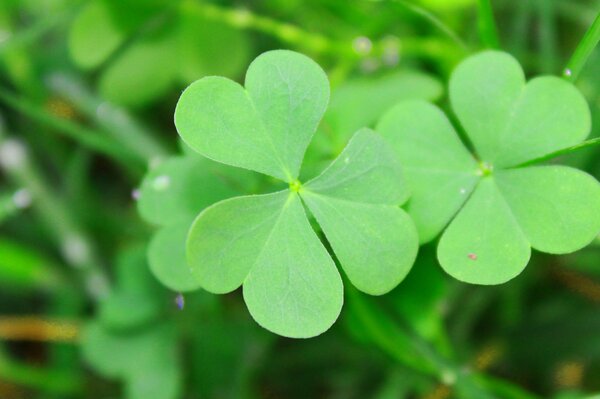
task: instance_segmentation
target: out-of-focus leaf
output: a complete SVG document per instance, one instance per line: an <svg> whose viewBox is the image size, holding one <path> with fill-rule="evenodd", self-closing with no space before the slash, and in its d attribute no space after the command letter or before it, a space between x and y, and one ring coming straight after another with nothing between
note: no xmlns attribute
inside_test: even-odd
<svg viewBox="0 0 600 399"><path fill-rule="evenodd" d="M116 266L116 284L109 296L101 303L99 317L103 324L109 328L121 330L147 323L155 319L159 313L162 305L162 295L161 288L151 274L146 261L146 248L142 246L129 248L121 253Z"/></svg>
<svg viewBox="0 0 600 399"><path fill-rule="evenodd" d="M148 259L151 270L155 276L162 284L175 291L183 292L196 290L202 286L192 274L187 263L186 256L186 242L188 231L191 225L191 221L183 221L161 229L156 233L149 244L148 255Z"/></svg>
<svg viewBox="0 0 600 399"><path fill-rule="evenodd" d="M236 183L229 180L225 167L214 163L202 157L196 156L172 157L148 173L142 182L138 204L138 211L144 219L152 223L165 226L177 223L183 220L190 221L204 208L218 201L233 196L239 192L235 188Z"/></svg>
<svg viewBox="0 0 600 399"><path fill-rule="evenodd" d="M86 326L82 338L82 348L84 359L98 372L107 378L117 378L123 380L125 384L126 399L174 399L178 398L181 390L182 379L175 337L175 331L171 325L158 325L151 329L146 329L142 331L115 334L97 322L92 322Z"/></svg>

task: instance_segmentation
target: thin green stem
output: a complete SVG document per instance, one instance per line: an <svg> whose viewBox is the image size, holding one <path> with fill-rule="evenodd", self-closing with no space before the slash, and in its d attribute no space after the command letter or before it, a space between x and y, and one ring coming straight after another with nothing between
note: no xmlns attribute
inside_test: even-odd
<svg viewBox="0 0 600 399"><path fill-rule="evenodd" d="M496 49L500 47L500 44L498 36L497 29L490 0L478 0L478 28L480 39L483 45L488 48L492 48Z"/></svg>
<svg viewBox="0 0 600 399"><path fill-rule="evenodd" d="M536 164L550 160L560 156L564 155L586 148L595 146L600 144L600 137L590 139L576 145L562 149L556 151L541 157L528 161L516 166L521 167Z"/></svg>
<svg viewBox="0 0 600 399"><path fill-rule="evenodd" d="M432 25L438 29L461 48L464 50L468 50L468 47L464 41L446 24L431 12L424 8L404 0L392 0L396 3L401 5L415 14L418 15L429 22ZM375 1L377 0L370 0Z"/></svg>
<svg viewBox="0 0 600 399"><path fill-rule="evenodd" d="M595 19L576 48L563 73L565 78L573 82L578 78L586 62L592 53L594 49L600 40L600 13L598 13Z"/></svg>
<svg viewBox="0 0 600 399"><path fill-rule="evenodd" d="M368 51L356 50L353 41L343 40L334 40L320 34L304 30L295 25L278 21L252 12L246 9L232 9L209 3L187 0L181 4L186 13L195 13L208 19L218 21L238 29L251 29L269 35L286 44L302 49L307 52L332 55L338 58L347 59L358 61L367 57L390 57L390 53L397 56L408 55L419 56L438 60L442 58L454 58L456 47L436 38L403 38L396 40L383 39L372 43Z"/></svg>

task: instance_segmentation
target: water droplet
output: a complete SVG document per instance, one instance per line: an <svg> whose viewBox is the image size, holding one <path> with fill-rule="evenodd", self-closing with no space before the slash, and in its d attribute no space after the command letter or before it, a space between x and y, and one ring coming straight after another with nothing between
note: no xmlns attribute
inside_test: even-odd
<svg viewBox="0 0 600 399"><path fill-rule="evenodd" d="M131 193L131 196L133 200L137 201L139 200L141 196L141 192L140 190L136 188L137 189L133 189Z"/></svg>
<svg viewBox="0 0 600 399"><path fill-rule="evenodd" d="M359 36L353 40L352 46L355 52L361 55L366 55L370 53L372 49L372 44L371 40L367 37L363 36Z"/></svg>
<svg viewBox="0 0 600 399"><path fill-rule="evenodd" d="M1 32L0 30L0 43L2 43L6 41L10 38L11 34L10 32L2 30Z"/></svg>
<svg viewBox="0 0 600 399"><path fill-rule="evenodd" d="M344 163L348 164L350 160L349 157L345 157L344 162Z"/></svg>
<svg viewBox="0 0 600 399"><path fill-rule="evenodd" d="M13 170L18 168L22 166L25 161L26 155L26 149L23 143L17 140L13 139L9 139L0 144L0 166L1 166L8 170Z"/></svg>
<svg viewBox="0 0 600 399"><path fill-rule="evenodd" d="M152 186L155 190L159 191L163 191L167 189L169 187L170 183L170 177L166 175L160 175L155 178L152 184Z"/></svg>
<svg viewBox="0 0 600 399"><path fill-rule="evenodd" d="M62 245L62 249L63 255L73 266L78 267L82 267L89 260L90 254L90 250L84 238L78 235L69 235L64 241Z"/></svg>
<svg viewBox="0 0 600 399"><path fill-rule="evenodd" d="M564 70L564 75L568 77L572 76L572 70L568 68Z"/></svg>
<svg viewBox="0 0 600 399"><path fill-rule="evenodd" d="M30 206L32 202L32 197L28 190L26 189L20 189L14 193L12 197L13 202L18 209L24 209Z"/></svg>
<svg viewBox="0 0 600 399"><path fill-rule="evenodd" d="M464 188L462 188L459 190L460 194L465 194L466 193L466 189Z"/></svg>
<svg viewBox="0 0 600 399"><path fill-rule="evenodd" d="M382 39L383 51L382 57L383 63L387 66L392 67L398 65L400 58L400 39L395 36L391 35L385 37Z"/></svg>
<svg viewBox="0 0 600 399"><path fill-rule="evenodd" d="M477 260L478 258L478 256L477 255L473 253L469 253L468 256L469 259L473 260Z"/></svg>
<svg viewBox="0 0 600 399"><path fill-rule="evenodd" d="M150 169L154 169L160 165L163 161L163 158L159 156L158 156L151 158L148 164L149 168Z"/></svg>
<svg viewBox="0 0 600 399"><path fill-rule="evenodd" d="M443 370L440 377L443 384L448 385L453 385L456 381L457 378L456 373L451 370Z"/></svg>
<svg viewBox="0 0 600 399"><path fill-rule="evenodd" d="M176 297L175 298L175 303L177 307L179 310L183 310L185 306L185 299L182 293L178 293Z"/></svg>

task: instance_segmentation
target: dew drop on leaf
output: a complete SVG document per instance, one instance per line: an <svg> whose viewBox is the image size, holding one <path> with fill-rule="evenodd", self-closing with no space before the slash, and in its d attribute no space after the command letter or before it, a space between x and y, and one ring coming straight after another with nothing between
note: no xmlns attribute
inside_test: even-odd
<svg viewBox="0 0 600 399"><path fill-rule="evenodd" d="M32 198L30 192L26 189L19 189L13 194L12 199L13 202L15 206L19 209L24 209L30 206L32 201Z"/></svg>
<svg viewBox="0 0 600 399"><path fill-rule="evenodd" d="M169 187L170 183L170 177L166 175L160 175L153 180L152 187L157 191L163 191L167 189Z"/></svg>
<svg viewBox="0 0 600 399"><path fill-rule="evenodd" d="M572 70L568 68L566 70L565 68L564 75L568 77L572 76Z"/></svg>
<svg viewBox="0 0 600 399"><path fill-rule="evenodd" d="M354 51L360 55L365 55L369 54L372 49L372 43L370 39L364 36L360 36L356 38L355 38L352 44Z"/></svg>

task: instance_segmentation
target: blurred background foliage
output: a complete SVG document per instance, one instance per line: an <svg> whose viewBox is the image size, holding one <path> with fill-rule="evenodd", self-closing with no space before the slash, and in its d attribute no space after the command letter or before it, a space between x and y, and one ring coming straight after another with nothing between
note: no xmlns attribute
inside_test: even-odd
<svg viewBox="0 0 600 399"><path fill-rule="evenodd" d="M0 399L39 398L125 398L129 399L226 398L516 398L597 399L600 387L600 239L578 253L559 257L536 254L526 271L508 284L496 287L470 286L449 278L439 269L431 246L423 247L412 273L394 292L379 298L365 296L348 285L340 321L328 332L311 340L287 340L264 331L249 318L239 291L219 298L200 291L185 275L172 272L184 262L181 243L191 220L200 209L220 199L239 194L272 191L273 180L219 165L191 153L178 142L173 123L174 106L183 87L202 76L217 74L241 81L248 62L263 51L285 47L310 55L326 69L332 83L331 105L308 151L303 175L312 176L337 155L356 128L372 125L386 109L404 98L425 98L448 108L444 83L456 62L486 45L486 26L478 25L477 9L488 2L472 0L264 0L260 1L144 0L1 0L0 11ZM501 47L516 56L529 74L562 74L565 63L600 9L598 0L494 0L493 5ZM600 51L595 52L577 82L590 104L595 126L591 136L600 136ZM560 159L600 177L600 149L592 147Z"/></svg>

